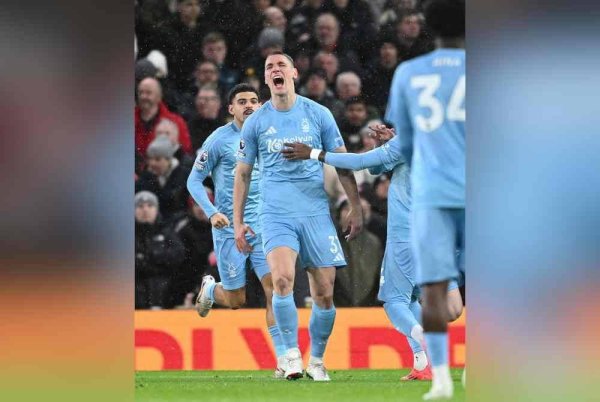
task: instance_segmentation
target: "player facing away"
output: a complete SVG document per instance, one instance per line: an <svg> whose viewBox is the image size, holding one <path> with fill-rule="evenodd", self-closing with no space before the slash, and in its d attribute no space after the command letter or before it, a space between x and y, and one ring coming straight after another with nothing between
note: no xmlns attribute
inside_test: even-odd
<svg viewBox="0 0 600 402"><path fill-rule="evenodd" d="M465 63L464 37L465 29L465 9L463 0L431 0L424 4L425 19L436 38L436 50L424 55L400 64L394 73L385 119L394 126L399 141L401 154L411 166L412 209L411 214L411 241L417 272L418 281L423 292L422 318L426 343L431 361L433 377L431 390L423 396L425 400L449 398L453 396L453 385L449 369L447 325L447 288L449 280L456 279L464 272L465 228Z"/></svg>
<svg viewBox="0 0 600 402"><path fill-rule="evenodd" d="M250 240L254 250L247 255L238 251L235 245L233 228L230 223L233 218L233 187L236 164L236 156L241 138L240 131L246 119L260 107L258 92L249 84L240 84L231 89L228 96L229 112L234 117L233 121L217 129L206 139L199 152L187 182L188 190L210 219L212 225L214 247L221 282L215 284L215 280L210 274L203 277L201 289L197 299L196 307L201 317L206 317L214 303L234 309L239 308L245 304L246 266L249 263L260 281L266 296L266 321L269 333L272 339L278 360L278 366L275 372L275 378L283 378L282 360L285 350L279 330L275 322L271 301L273 289L271 276L266 260L262 251L260 229L258 221L258 168L251 169L251 177L248 196L245 209L245 218L255 231L255 236ZM210 172L215 186L215 204L210 203L202 182Z"/></svg>
<svg viewBox="0 0 600 402"><path fill-rule="evenodd" d="M302 357L298 345L298 316L293 297L295 266L297 257L308 273L310 290L313 301L309 330L311 341L311 355L305 373L315 381L330 381L323 362L326 345L333 328L336 312L333 302L333 291L336 269L347 265L330 215L327 195L324 189L322 164L312 160L301 163L287 161L280 152L284 142L301 142L333 152L345 152L344 143L331 112L322 106L295 93L294 82L298 75L291 58L285 54L277 52L267 57L265 64L265 81L271 91L271 100L267 102L247 120L243 127L234 186L234 225L235 237L239 250L251 252L252 228L245 216L244 207L247 199L252 167L258 159L260 170L260 190L261 204L260 221L263 232L263 247L273 278L273 311L286 348L286 379L303 377ZM362 213L353 172L337 170L351 205L348 240L354 238L362 229Z"/></svg>
<svg viewBox="0 0 600 402"><path fill-rule="evenodd" d="M352 153L334 154L319 150L314 150L305 144L297 143L285 143L282 153L287 160L303 160L313 158L330 165L340 168L355 170L369 169L371 174L379 174L385 171L393 171L388 197L388 212L387 241L381 271L378 299L384 302L384 310L395 328L406 336L414 355L413 370L400 380L431 380L431 370L424 348L423 329L420 324L421 308L419 301L420 290L416 283L416 270L413 263L410 241L410 217L411 201L408 165L401 155L398 137L394 138L394 132L383 125L369 127L375 132L371 135L383 145L365 153L357 154ZM448 308L450 321L457 319L462 312L462 301L457 282L453 280L448 289Z"/></svg>

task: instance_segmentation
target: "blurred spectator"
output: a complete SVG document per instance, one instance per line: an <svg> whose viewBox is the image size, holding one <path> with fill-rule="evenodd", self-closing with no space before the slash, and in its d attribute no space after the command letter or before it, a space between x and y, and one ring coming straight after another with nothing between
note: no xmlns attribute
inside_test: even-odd
<svg viewBox="0 0 600 402"><path fill-rule="evenodd" d="M179 268L184 259L184 249L183 245L175 233L165 224L158 212L158 199L153 193L146 191L137 192L134 198L135 208L135 309L141 309L170 307L168 299L168 294L172 276Z"/></svg>
<svg viewBox="0 0 600 402"><path fill-rule="evenodd" d="M342 101L344 105L347 100L354 97L362 96L362 82L359 76L352 72L343 72L338 75L336 79L336 94L338 99ZM375 107L368 103L367 103L367 114L369 119L375 119L379 118L379 112ZM331 111L337 119L341 119L345 111L344 107L341 109L335 109Z"/></svg>
<svg viewBox="0 0 600 402"><path fill-rule="evenodd" d="M212 32L207 34L202 41L202 56L207 60L213 61L218 66L219 72L219 85L226 94L235 85L239 82L239 74L236 70L232 69L225 65L225 61L227 54L227 45L224 36L218 32Z"/></svg>
<svg viewBox="0 0 600 402"><path fill-rule="evenodd" d="M285 15L286 19L290 20L289 19L290 16L297 7L296 5L297 1L295 0L275 0L275 4L274 5L282 10Z"/></svg>
<svg viewBox="0 0 600 402"><path fill-rule="evenodd" d="M416 0L387 0L381 13L378 19L378 23L382 29L393 26L401 15L408 10L412 10L416 8Z"/></svg>
<svg viewBox="0 0 600 402"><path fill-rule="evenodd" d="M311 59L309 53L303 50L295 53L293 57L294 61L294 65L298 71L299 76L298 81L303 82L307 78L306 74L311 67Z"/></svg>
<svg viewBox="0 0 600 402"><path fill-rule="evenodd" d="M147 60L151 62L157 71L156 76L158 78L166 78L168 75L168 68L167 61L165 55L161 52L157 50L152 50L146 57Z"/></svg>
<svg viewBox="0 0 600 402"><path fill-rule="evenodd" d="M301 50L308 52L310 49L308 42L313 38L314 26L316 19L323 11L323 6L324 0L304 0L301 5L293 9L287 17L289 22L288 25L288 32L294 39L295 47L289 50L292 55Z"/></svg>
<svg viewBox="0 0 600 402"><path fill-rule="evenodd" d="M222 104L221 99L216 89L210 86L208 87L202 87L198 92L195 103L196 107L196 114L189 123L190 132L192 147L196 152L199 149L207 137L217 128L224 124L224 120L221 115L221 111Z"/></svg>
<svg viewBox="0 0 600 402"><path fill-rule="evenodd" d="M340 27L337 19L332 13L325 13L318 16L315 25L314 39L307 44L315 55L318 51L323 51L335 54L337 56L339 64L339 71L353 71L360 75L362 71L357 54L350 45L351 43L341 41L340 36Z"/></svg>
<svg viewBox="0 0 600 402"><path fill-rule="evenodd" d="M168 79L169 71L167 61L163 53L157 50L152 50L145 59L152 64L155 69L153 77L157 78L162 87L163 100L169 109L174 112L181 115L185 119L189 118L190 115L193 110L193 105L190 105L186 100L185 96L181 90L174 85L172 81Z"/></svg>
<svg viewBox="0 0 600 402"><path fill-rule="evenodd" d="M381 241L365 226L360 234L352 242L340 241L348 266L344 269L340 269L336 273L334 292L334 302L336 306L344 307L359 306L378 306L377 295L383 250ZM339 229L338 238L343 239L344 234L340 231L347 223L347 215L351 207L345 198L337 206L337 214ZM361 197L361 204L364 210L370 210L369 203Z"/></svg>
<svg viewBox="0 0 600 402"><path fill-rule="evenodd" d="M353 72L343 72L338 75L336 79L336 92L338 99L344 102L353 97L359 96L361 94L362 86L361 80L359 76Z"/></svg>
<svg viewBox="0 0 600 402"><path fill-rule="evenodd" d="M200 60L196 66L188 84L184 91L182 89L182 97L185 101L186 105L186 109L190 109L185 117L188 122L196 113L196 105L195 107L196 97L201 87L212 87L216 88L222 100L226 94L220 86L219 88L219 70L217 66L213 61L207 60Z"/></svg>
<svg viewBox="0 0 600 402"><path fill-rule="evenodd" d="M162 89L160 84L156 78L149 77L140 81L137 88L137 105L135 108L135 138L136 150L142 154L145 154L147 146L155 137L155 127L162 118L166 118L173 121L178 126L179 132L179 141L185 153L191 153L191 144L190 137L187 126L181 116L169 111L166 106L162 101Z"/></svg>
<svg viewBox="0 0 600 402"><path fill-rule="evenodd" d="M155 33L158 27L165 21L169 19L171 15L166 3L164 0L147 0L143 1L136 1L134 9L135 27L135 36L138 49L138 57L144 57L150 50L155 48L155 43L153 42L155 38Z"/></svg>
<svg viewBox="0 0 600 402"><path fill-rule="evenodd" d="M399 45L399 58L401 62L418 56L433 50L434 46L431 36L426 33L423 29L423 17L419 11L413 9L403 11L399 16L393 28L387 28L382 30L382 36L387 36L394 37Z"/></svg>
<svg viewBox="0 0 600 402"><path fill-rule="evenodd" d="M367 105L363 97L357 96L352 96L345 101L345 109L343 117L338 121L338 125L348 151L354 153L362 149L362 138L360 134L361 129L365 126L368 120L367 111Z"/></svg>
<svg viewBox="0 0 600 402"><path fill-rule="evenodd" d="M166 118L162 118L159 122L156 127L155 131L156 133L156 137L163 136L167 137L171 142L175 150L173 155L179 162L183 168L189 172L192 167L194 162L194 158L184 152L179 141L179 131L177 125L173 121Z"/></svg>
<svg viewBox="0 0 600 402"><path fill-rule="evenodd" d="M144 59L137 60L135 64L134 74L135 84L135 88L137 88L140 81L144 79L149 77L156 78L158 77L158 70L150 60L143 58Z"/></svg>
<svg viewBox="0 0 600 402"><path fill-rule="evenodd" d="M343 105L340 101L336 99L332 91L327 86L327 73L321 68L313 68L306 73L306 83L302 86L300 88L298 92L299 94L317 102L322 105L331 110L342 107Z"/></svg>
<svg viewBox="0 0 600 402"><path fill-rule="evenodd" d="M365 63L373 53L372 43L376 36L378 30L373 18L369 4L363 0L326 0L324 6L324 10L334 15L339 22L340 28L340 42L347 43L356 51L360 58L361 63Z"/></svg>
<svg viewBox="0 0 600 402"><path fill-rule="evenodd" d="M160 205L161 216L166 220L173 218L177 213L185 210L187 206L187 199L189 195L187 191L186 182L189 171L182 167L177 159L173 157L175 148L169 139L165 136L159 136L148 146L147 153L147 169L140 176L136 183L136 192L145 190L152 192L157 195Z"/></svg>
<svg viewBox="0 0 600 402"><path fill-rule="evenodd" d="M389 95L389 90L395 70L400 61L398 54L398 44L394 39L388 38L380 41L379 48L379 54L375 63L369 66L366 70L365 78L364 95L368 103L376 107L381 116L385 113L387 102Z"/></svg>
<svg viewBox="0 0 600 402"><path fill-rule="evenodd" d="M273 53L277 51L283 51L285 42L283 33L276 28L270 27L262 29L259 35L256 44L250 48L248 54L250 55L243 69L246 76L254 76L262 78L264 81L264 66L266 58Z"/></svg>
<svg viewBox="0 0 600 402"><path fill-rule="evenodd" d="M372 210L372 205L365 199L367 198L361 198L362 201L364 199L363 206L363 210L364 226L367 230L375 235L379 240L381 245L385 245L387 237L387 223L386 218L379 213ZM368 174L368 169L363 170ZM370 176L374 178L376 176Z"/></svg>
<svg viewBox="0 0 600 402"><path fill-rule="evenodd" d="M200 0L177 0L176 14L157 31L154 45L166 55L170 71L170 79L178 89L184 89L191 74L200 57L202 41L206 34L213 29L213 25L209 19L204 16Z"/></svg>
<svg viewBox="0 0 600 402"><path fill-rule="evenodd" d="M175 223L174 230L182 241L185 249L185 259L182 265L180 272L174 279L173 293L175 303L180 303L184 300L186 293L195 293L197 288L201 282L202 276L208 274L215 275L216 269L210 267L208 260L208 256L213 251L212 226L208 218L200 207L199 207L190 196L188 203L189 207L187 212ZM211 190L207 188L209 199L214 197Z"/></svg>
<svg viewBox="0 0 600 402"><path fill-rule="evenodd" d="M313 67L321 68L326 71L327 79L327 87L333 91L335 90L336 79L339 71L339 63L338 59L336 55L332 53L323 51L319 51L313 58Z"/></svg>
<svg viewBox="0 0 600 402"><path fill-rule="evenodd" d="M377 212L385 219L387 219L387 205L388 193L390 182L390 177L389 173L385 173L378 176L375 180L373 184L373 192L369 200L372 206L373 211Z"/></svg>
<svg viewBox="0 0 600 402"><path fill-rule="evenodd" d="M278 29L282 34L285 34L287 27L287 19L282 11L279 7L271 6L264 10L264 20L263 24L265 28L269 27Z"/></svg>

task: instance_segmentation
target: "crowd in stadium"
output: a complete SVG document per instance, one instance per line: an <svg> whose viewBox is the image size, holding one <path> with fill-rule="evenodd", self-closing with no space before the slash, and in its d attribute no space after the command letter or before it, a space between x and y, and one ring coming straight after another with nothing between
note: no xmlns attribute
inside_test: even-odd
<svg viewBox="0 0 600 402"><path fill-rule="evenodd" d="M368 126L380 122L384 115L393 73L399 63L433 50L434 44L423 21L418 0L137 0L135 10L135 134L136 308L191 308L203 274L209 273L218 278L209 219L189 195L186 182L198 149L213 130L232 120L227 111L227 92L236 84L246 82L258 89L263 102L269 99L269 91L263 81L264 59L274 51L283 51L292 56L299 73L298 93L326 106L334 115L349 152L362 152L373 148ZM335 306L371 306L379 304L376 298L386 233L388 175L372 176L366 170L355 173L363 206L365 229L353 242L341 242L349 266L336 274ZM330 197L332 216L341 230L348 205L334 169L325 165L325 188ZM249 274L247 307L264 306L264 297L257 279ZM296 275L295 303L303 307L309 294L306 275ZM210 198L214 189L209 177L204 184Z"/></svg>

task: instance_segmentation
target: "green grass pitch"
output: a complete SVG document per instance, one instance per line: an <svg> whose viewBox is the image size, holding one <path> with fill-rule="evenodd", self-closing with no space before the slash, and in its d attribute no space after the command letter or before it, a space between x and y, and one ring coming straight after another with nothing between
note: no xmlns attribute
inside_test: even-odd
<svg viewBox="0 0 600 402"><path fill-rule="evenodd" d="M421 401L423 395L430 387L430 382L418 381L402 382L398 379L410 370L330 370L331 383L316 383L306 377L295 381L277 380L272 378L273 371L183 371L135 372L136 402L182 402L186 401L211 402L339 402L367 402L390 401L398 402ZM453 401L465 401L465 392L460 381L462 369L453 369L452 374L455 385L455 395Z"/></svg>

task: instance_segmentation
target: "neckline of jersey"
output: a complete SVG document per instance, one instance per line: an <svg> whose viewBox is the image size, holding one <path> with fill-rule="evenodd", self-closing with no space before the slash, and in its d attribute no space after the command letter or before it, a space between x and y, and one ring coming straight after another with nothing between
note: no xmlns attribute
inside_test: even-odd
<svg viewBox="0 0 600 402"><path fill-rule="evenodd" d="M300 95L296 94L296 98L294 103L290 109L282 111L275 108L272 102L272 100L269 100L268 105L270 108L272 110L276 112L284 114L288 114L292 112L296 108L299 103L300 99Z"/></svg>

